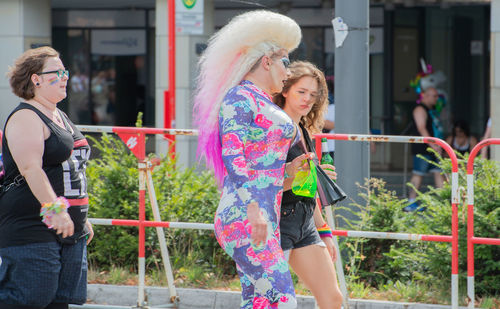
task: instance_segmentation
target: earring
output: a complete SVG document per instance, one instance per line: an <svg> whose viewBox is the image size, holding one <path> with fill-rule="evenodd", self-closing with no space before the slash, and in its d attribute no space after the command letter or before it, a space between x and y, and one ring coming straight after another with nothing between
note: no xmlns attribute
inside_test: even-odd
<svg viewBox="0 0 500 309"><path fill-rule="evenodd" d="M41 85L37 82L36 85L37 86Z"/></svg>

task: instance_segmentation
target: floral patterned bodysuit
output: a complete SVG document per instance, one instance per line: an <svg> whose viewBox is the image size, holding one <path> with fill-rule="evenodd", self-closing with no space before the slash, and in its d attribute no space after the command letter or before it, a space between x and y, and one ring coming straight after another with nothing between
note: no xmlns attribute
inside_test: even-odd
<svg viewBox="0 0 500 309"><path fill-rule="evenodd" d="M235 260L242 287L242 299L241 308L296 308L297 304L288 264L280 246L279 218L283 190L284 168L288 151L292 143L292 139L297 130L292 121L283 110L273 103L270 96L249 81L245 80L230 90L223 100L219 116L219 125L222 148L222 157L226 171L221 199L215 217L215 234L222 248ZM265 245L257 247L251 242L250 232L251 228L247 216L247 204L256 200L268 224L268 233ZM296 134L295 143L300 137Z"/></svg>

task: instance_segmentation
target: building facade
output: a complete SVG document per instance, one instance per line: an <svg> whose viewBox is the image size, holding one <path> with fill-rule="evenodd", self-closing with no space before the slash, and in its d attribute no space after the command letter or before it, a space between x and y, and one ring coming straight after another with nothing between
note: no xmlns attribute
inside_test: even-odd
<svg viewBox="0 0 500 309"><path fill-rule="evenodd" d="M62 60L70 71L68 98L59 105L77 124L134 126L139 112L143 114L144 126L162 127L164 123L164 91L168 89L168 17L167 0L145 0L141 1L119 0L1 0L0 5L0 67L5 73L9 64L26 49L49 44L60 51ZM464 119L469 122L472 132L480 138L490 114L500 115L499 104L490 100L491 70L490 16L493 12L489 1L372 1L370 9L370 129L375 134L409 134L411 111L415 103L416 95L409 83L420 70L420 58L445 74L447 80L440 86L447 94L447 106L440 114L448 134L453 120ZM176 98L175 127L180 128L191 128L192 93L195 83L197 60L205 45L207 38L234 16L246 10L265 8L281 12L297 20L303 31L303 42L290 58L310 60L323 69L329 80L334 81L334 39L331 20L334 16L334 1L314 0L236 2L219 0L197 0L203 4L201 33L192 34L178 33L176 40ZM372 165L382 169L401 169L405 153L402 145L380 145L371 157ZM196 139L192 137L179 137L176 142L180 164L190 166L195 163ZM20 100L11 94L6 77L0 80L0 92L3 102L0 112L0 121L3 125L8 114ZM167 146L162 137L158 137L149 149L164 152ZM182 5L182 0L176 0L176 5ZM334 102L339 105L350 102Z"/></svg>

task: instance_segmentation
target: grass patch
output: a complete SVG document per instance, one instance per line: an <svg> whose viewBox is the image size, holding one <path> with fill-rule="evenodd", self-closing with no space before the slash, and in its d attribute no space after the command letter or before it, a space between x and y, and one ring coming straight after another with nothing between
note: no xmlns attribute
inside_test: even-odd
<svg viewBox="0 0 500 309"><path fill-rule="evenodd" d="M353 281L348 283L349 298L360 299L383 300L401 302L414 302L432 304L439 304L450 305L449 295L445 295L435 287L430 286L426 283L422 282L410 282L404 283L399 281L393 282L390 281L377 289L369 286L360 281ZM186 262L186 266L178 268L174 272L174 283L176 287L187 288L197 288L230 291L240 291L241 289L238 276L223 276L216 272L205 272L206 266L195 265ZM117 267L113 267L108 270L98 270L93 268L89 268L88 281L91 284L138 285L138 277L136 270ZM167 286L167 281L164 271L159 271L156 269L148 269L145 279L147 286ZM500 308L500 297L485 297L476 301L475 307L479 308L494 309ZM312 295L305 285L299 280L296 274L292 272L292 278L295 285L295 290L298 295Z"/></svg>

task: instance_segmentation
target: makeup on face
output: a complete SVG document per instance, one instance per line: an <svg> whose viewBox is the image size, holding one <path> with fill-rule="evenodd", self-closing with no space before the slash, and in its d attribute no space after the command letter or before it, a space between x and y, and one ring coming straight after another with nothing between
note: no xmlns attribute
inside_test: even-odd
<svg viewBox="0 0 500 309"><path fill-rule="evenodd" d="M56 84L59 80L60 79L56 76L53 77L48 80L50 84L51 85L52 85Z"/></svg>

